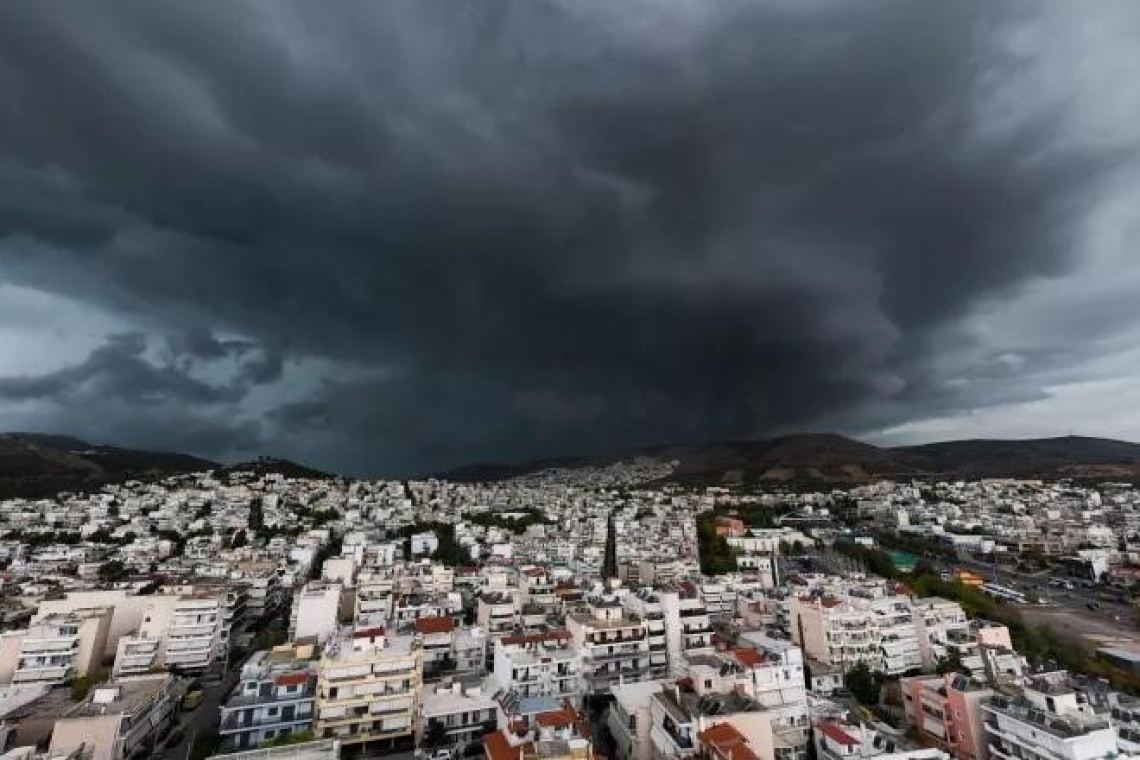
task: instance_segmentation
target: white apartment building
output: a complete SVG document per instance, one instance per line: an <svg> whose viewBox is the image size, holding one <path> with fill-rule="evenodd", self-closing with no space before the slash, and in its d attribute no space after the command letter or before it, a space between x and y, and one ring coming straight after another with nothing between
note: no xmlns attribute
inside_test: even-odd
<svg viewBox="0 0 1140 760"><path fill-rule="evenodd" d="M110 609L103 607L43 616L23 630L6 632L0 636L0 683L23 684L61 684L73 677L79 677L98 671L103 662L105 644L112 614Z"/></svg>
<svg viewBox="0 0 1140 760"><path fill-rule="evenodd" d="M988 735L988 748L990 760L1105 760L1118 756L1116 731L1108 721L1097 715L1082 695L1067 684L1065 673L1037 676L1018 692L996 694L981 707L985 716L984 729Z"/></svg>
<svg viewBox="0 0 1140 760"><path fill-rule="evenodd" d="M922 638L927 633L922 614L930 614L931 618L951 620L962 614L961 610L951 611L957 603L947 602L932 609L920 611L909 596L890 593L868 593L866 589L860 588L842 597L819 595L794 597L791 604L790 625L793 640L803 648L807 656L824 664L845 668L863 660L873 669L894 675L921 669L924 664ZM933 626L936 631L948 629L946 624L938 623Z"/></svg>
<svg viewBox="0 0 1140 760"><path fill-rule="evenodd" d="M649 646L647 638L647 624L643 620L625 616L621 603L615 597L598 597L591 600L587 612L568 615L566 621L567 629L580 656L585 684L591 692L605 692L613 685L627 681L647 680L649 673Z"/></svg>
<svg viewBox="0 0 1140 760"><path fill-rule="evenodd" d="M545 697L578 699L584 688L580 658L568 632L558 631L544 634L503 636L495 650L492 678L497 687L508 694L507 701L533 697Z"/></svg>
<svg viewBox="0 0 1140 760"><path fill-rule="evenodd" d="M668 647L668 635L664 611L659 598L652 590L643 588L624 596L622 601L630 616L645 621L649 653L649 672L647 677L651 679L662 678L668 675L670 671Z"/></svg>
<svg viewBox="0 0 1140 760"><path fill-rule="evenodd" d="M675 672L686 654L713 651L711 618L703 601L694 596L682 596L677 590L657 592L664 616L666 633L667 651L671 666Z"/></svg>
<svg viewBox="0 0 1140 760"><path fill-rule="evenodd" d="M423 654L418 640L410 636L387 636L381 628L340 634L327 645L323 658L319 661L314 730L318 738L335 738L345 745L364 745L365 749L411 745L419 712L422 682Z"/></svg>
<svg viewBox="0 0 1140 760"><path fill-rule="evenodd" d="M137 634L121 638L115 661L114 672L116 676L142 674L154 668L164 667L186 672L198 672L206 670L225 652L225 594L161 594L152 597Z"/></svg>
<svg viewBox="0 0 1140 760"><path fill-rule="evenodd" d="M485 732L501 727L502 715L499 703L478 688L463 689L462 684L456 683L449 687L440 686L423 695L420 719L417 729L417 736L420 741L433 723L441 723L446 733L448 747L464 747L480 738Z"/></svg>
<svg viewBox="0 0 1140 760"><path fill-rule="evenodd" d="M310 637L315 637L319 643L324 643L337 632L342 586L338 583L310 582L294 595L289 632L289 639L294 640Z"/></svg>

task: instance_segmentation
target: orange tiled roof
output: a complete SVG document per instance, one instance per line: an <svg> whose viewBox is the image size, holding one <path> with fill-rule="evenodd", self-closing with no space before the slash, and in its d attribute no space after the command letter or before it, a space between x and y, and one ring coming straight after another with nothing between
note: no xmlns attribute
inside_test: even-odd
<svg viewBox="0 0 1140 760"><path fill-rule="evenodd" d="M414 627L417 633L424 634L429 634L448 633L453 631L455 626L453 618L449 617L424 617L415 619Z"/></svg>

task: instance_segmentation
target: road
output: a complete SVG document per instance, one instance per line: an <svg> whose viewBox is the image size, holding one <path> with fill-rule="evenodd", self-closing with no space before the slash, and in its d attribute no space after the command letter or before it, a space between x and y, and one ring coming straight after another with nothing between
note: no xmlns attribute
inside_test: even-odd
<svg viewBox="0 0 1140 760"><path fill-rule="evenodd" d="M1102 587L1086 587L1076 580L1065 576L1052 575L1047 571L1031 574L996 568L991 564L965 559L955 561L941 560L936 563L944 573L957 569L967 569L985 580L1033 595L1051 607L1077 612L1084 617L1097 619L1105 623L1119 623L1125 626L1133 625L1137 612L1131 603L1116 601L1115 596L1119 593ZM1074 587L1070 589L1055 584L1071 583ZM1107 594L1110 598L1101 598L1100 594Z"/></svg>
<svg viewBox="0 0 1140 760"><path fill-rule="evenodd" d="M216 732L220 722L220 706L239 679L240 663L231 665L230 670L220 683L203 687L203 702L196 710L181 713L180 725L184 728L184 733L178 744L165 749L162 754L163 760L188 760L190 753L190 742L197 738L206 737Z"/></svg>

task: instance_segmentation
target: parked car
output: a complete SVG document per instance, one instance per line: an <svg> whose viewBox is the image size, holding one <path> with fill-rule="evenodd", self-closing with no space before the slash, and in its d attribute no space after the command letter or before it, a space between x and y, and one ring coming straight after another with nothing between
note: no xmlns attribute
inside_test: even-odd
<svg viewBox="0 0 1140 760"><path fill-rule="evenodd" d="M183 710L190 711L197 709L202 704L204 697L202 690L195 690L189 692L184 696L182 706Z"/></svg>

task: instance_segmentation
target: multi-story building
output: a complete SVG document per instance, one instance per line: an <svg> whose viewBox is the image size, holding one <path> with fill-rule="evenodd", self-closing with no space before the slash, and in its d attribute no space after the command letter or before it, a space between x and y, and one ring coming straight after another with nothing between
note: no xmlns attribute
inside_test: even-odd
<svg viewBox="0 0 1140 760"><path fill-rule="evenodd" d="M121 639L113 670L117 676L145 673L155 668L167 668L185 672L203 672L225 653L225 639L224 594L161 594L152 597L138 632Z"/></svg>
<svg viewBox="0 0 1140 760"><path fill-rule="evenodd" d="M670 671L668 647L668 637L664 612L659 597L649 588L640 588L622 597L622 601L631 618L639 618L645 621L649 655L649 672L646 677L650 679L662 678L668 675Z"/></svg>
<svg viewBox="0 0 1140 760"><path fill-rule="evenodd" d="M797 596L792 598L790 626L793 640L803 648L808 657L828 665L846 668L862 660L873 669L894 675L920 670L924 664L920 635L927 630L910 597L893 593L881 593L876 589L857 588L842 598L828 595ZM957 608L957 603L946 602L932 612L928 611L932 616L951 616L950 607ZM927 641L927 653L935 652ZM947 631L944 625L932 630Z"/></svg>
<svg viewBox="0 0 1140 760"><path fill-rule="evenodd" d="M242 667L239 681L221 709L219 730L225 749L246 749L256 747L262 743L307 730L312 727L314 713L313 709L316 686L316 667L314 646L309 645L286 645L272 650L255 652Z"/></svg>
<svg viewBox="0 0 1140 760"><path fill-rule="evenodd" d="M418 739L417 744L422 744L423 738L432 734L433 724L440 724L447 739L442 746L449 747L465 747L489 732L498 729L502 721L499 703L483 693L478 687L466 688L459 682L449 686L439 686L423 695L421 712L417 732Z"/></svg>
<svg viewBox="0 0 1140 760"><path fill-rule="evenodd" d="M901 735L895 735L872 725L842 723L830 717L816 721L814 734L816 757L822 760L871 760L875 758L882 760L949 760L949 755L942 749L935 747L914 747Z"/></svg>
<svg viewBox="0 0 1140 760"><path fill-rule="evenodd" d="M73 677L84 676L99 670L103 662L105 645L112 613L109 608L102 607L41 616L24 630L6 632L0 636L0 683L25 684L60 684Z"/></svg>
<svg viewBox="0 0 1140 760"><path fill-rule="evenodd" d="M499 639L515 632L520 623L519 616L519 605L513 593L505 591L485 591L478 596L476 622L484 632L487 638L487 656L489 663L493 663L495 648Z"/></svg>
<svg viewBox="0 0 1140 760"><path fill-rule="evenodd" d="M413 740L416 717L419 711L423 664L423 653L419 641L411 636L387 636L382 629L367 629L339 635L331 641L319 663L314 730L319 738L338 738L344 745L384 746L391 747L410 746Z"/></svg>
<svg viewBox="0 0 1140 760"><path fill-rule="evenodd" d="M956 673L937 677L916 677L899 681L904 699L904 712L908 724L923 737L925 743L940 747L959 760L986 760L988 753L982 706L993 694L990 689L969 678Z"/></svg>
<svg viewBox="0 0 1140 760"><path fill-rule="evenodd" d="M540 634L507 636L501 638L494 654L493 679L497 686L507 694L508 707L520 698L545 697L563 699L577 699L583 690L580 660L569 633L564 630Z"/></svg>
<svg viewBox="0 0 1140 760"><path fill-rule="evenodd" d="M324 643L337 632L342 590L340 583L313 582L307 584L294 595L290 621L289 636L291 640L313 637L320 643Z"/></svg>
<svg viewBox="0 0 1140 760"><path fill-rule="evenodd" d="M760 757L782 760L795 756L774 744L770 720L754 701L737 692L718 693L711 691L688 690L673 686L664 688L653 695L650 702L650 720L649 739L651 760L697 757L702 751L699 735L715 726L729 725L741 734L750 750ZM695 655L702 658L710 655Z"/></svg>
<svg viewBox="0 0 1140 760"><path fill-rule="evenodd" d="M672 590L657 592L664 616L668 657L675 674L678 666L686 654L713 651L711 618L703 601L696 595L695 590L690 588L686 591Z"/></svg>
<svg viewBox="0 0 1140 760"><path fill-rule="evenodd" d="M646 680L649 676L649 646L647 638L647 623L643 620L625 616L621 603L615 597L596 597L590 601L587 612L568 614L566 621L568 631L581 659L581 666L585 687L592 692L605 692L613 685L627 681Z"/></svg>
<svg viewBox="0 0 1140 760"><path fill-rule="evenodd" d="M450 617L424 617L414 620L414 631L421 639L423 650L423 665L425 678L430 679L439 677L455 671L457 666L454 657L455 621Z"/></svg>
<svg viewBox="0 0 1140 760"><path fill-rule="evenodd" d="M613 701L607 713L606 724L614 741L614 749L617 760L650 760L653 749L649 734L652 723L650 704L654 695L663 688L670 688L671 684L666 678L640 682L626 683L611 687Z"/></svg>
<svg viewBox="0 0 1140 760"><path fill-rule="evenodd" d="M986 716L984 725L988 738L989 757L993 760L1105 760L1118 756L1117 734L1109 722L1096 714L1083 695L1068 684L1066 675L1055 673L1035 677L1022 688L996 694L981 707Z"/></svg>
<svg viewBox="0 0 1140 760"><path fill-rule="evenodd" d="M96 688L76 707L64 717L56 720L52 731L49 752L52 757L62 757L78 750L90 760L120 760L147 755L151 752L177 709L177 695L174 678L166 674L153 674L111 681Z"/></svg>

